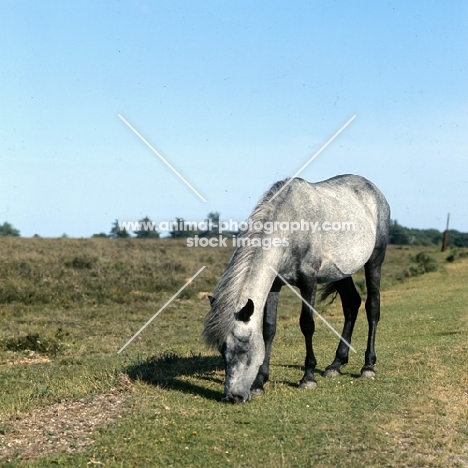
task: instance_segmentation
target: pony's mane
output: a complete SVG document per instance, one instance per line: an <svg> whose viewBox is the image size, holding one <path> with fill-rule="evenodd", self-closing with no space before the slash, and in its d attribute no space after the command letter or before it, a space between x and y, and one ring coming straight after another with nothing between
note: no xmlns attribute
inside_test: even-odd
<svg viewBox="0 0 468 468"><path fill-rule="evenodd" d="M214 297L211 308L206 317L203 336L208 346L220 349L227 335L233 328L235 321L235 313L246 304L239 304L240 292L248 278L253 263L253 259L258 249L249 242L241 243L235 250L213 293ZM253 223L258 222L264 223L270 220L277 206L284 198L289 190L284 190L276 196L274 200L270 201L282 188L289 179L276 182L264 195L248 219ZM239 234L239 238L250 239L261 236L263 231L247 230Z"/></svg>

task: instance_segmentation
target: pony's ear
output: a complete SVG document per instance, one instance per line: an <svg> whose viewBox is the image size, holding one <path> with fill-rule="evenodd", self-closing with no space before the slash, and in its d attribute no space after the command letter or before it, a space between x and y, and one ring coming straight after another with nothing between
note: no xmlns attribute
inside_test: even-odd
<svg viewBox="0 0 468 468"><path fill-rule="evenodd" d="M254 304L252 300L250 299L249 298L245 306L238 312L237 316L238 320L245 322L249 321L254 311Z"/></svg>
<svg viewBox="0 0 468 468"><path fill-rule="evenodd" d="M213 304L215 300L216 299L212 296L210 295L206 296L208 297L210 304L210 305L214 305Z"/></svg>

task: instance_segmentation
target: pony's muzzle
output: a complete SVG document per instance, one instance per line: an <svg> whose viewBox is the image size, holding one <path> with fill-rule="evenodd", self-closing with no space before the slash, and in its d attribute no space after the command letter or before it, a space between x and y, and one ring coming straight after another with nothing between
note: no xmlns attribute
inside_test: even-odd
<svg viewBox="0 0 468 468"><path fill-rule="evenodd" d="M250 394L246 397L242 395L233 394L229 394L227 395L223 395L222 401L226 403L238 404L243 403L244 403L250 400Z"/></svg>

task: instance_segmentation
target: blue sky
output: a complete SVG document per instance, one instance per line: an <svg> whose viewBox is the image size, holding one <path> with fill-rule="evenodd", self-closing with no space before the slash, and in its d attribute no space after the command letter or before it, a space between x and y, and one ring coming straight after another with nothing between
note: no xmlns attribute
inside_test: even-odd
<svg viewBox="0 0 468 468"><path fill-rule="evenodd" d="M199 222L211 211L221 211L221 219L245 220L264 191L275 181L292 175L354 114L356 119L300 175L307 180L318 181L342 173L362 174L380 187L392 207L392 218L409 227L443 229L449 211L453 228L468 232L466 201L468 197L468 60L468 3L461 1L352 1L132 1L82 1L78 2L1 0L0 13L0 222L9 221L25 235L85 237L110 230L113 220L137 220L147 216L158 222L181 217ZM203 202L158 159L118 117L121 113L208 201Z"/></svg>

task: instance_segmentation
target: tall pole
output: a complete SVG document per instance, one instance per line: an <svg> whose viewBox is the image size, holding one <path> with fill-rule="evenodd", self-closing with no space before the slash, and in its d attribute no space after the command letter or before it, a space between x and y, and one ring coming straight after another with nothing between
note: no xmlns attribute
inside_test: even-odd
<svg viewBox="0 0 468 468"><path fill-rule="evenodd" d="M450 213L448 213L446 227L446 229L443 234L442 247L441 251L443 252L447 249L448 245L449 233L449 227Z"/></svg>

